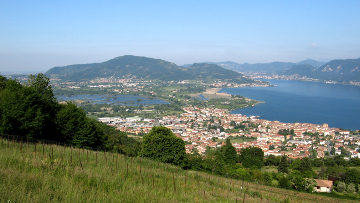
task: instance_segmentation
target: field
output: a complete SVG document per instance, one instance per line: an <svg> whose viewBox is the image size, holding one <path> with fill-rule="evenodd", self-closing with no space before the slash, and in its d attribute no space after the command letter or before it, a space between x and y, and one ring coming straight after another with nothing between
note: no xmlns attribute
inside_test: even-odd
<svg viewBox="0 0 360 203"><path fill-rule="evenodd" d="M343 200L297 192L236 180L228 179L194 171L186 171L173 165L161 163L139 157L129 157L115 153L95 151L52 144L21 142L0 138L0 202L328 202L339 202ZM350 199L343 202L352 202Z"/></svg>
<svg viewBox="0 0 360 203"><path fill-rule="evenodd" d="M188 94L192 97L196 97L195 98L199 97L199 95L201 95L205 98L207 99L218 98L231 98L231 95L226 93L219 93L217 92L221 90L221 88L213 88L209 89L206 89L206 92L194 94Z"/></svg>

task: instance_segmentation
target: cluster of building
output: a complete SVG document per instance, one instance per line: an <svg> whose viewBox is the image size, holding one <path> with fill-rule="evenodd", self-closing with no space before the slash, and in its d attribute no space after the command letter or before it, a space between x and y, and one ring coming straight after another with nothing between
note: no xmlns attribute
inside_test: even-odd
<svg viewBox="0 0 360 203"><path fill-rule="evenodd" d="M269 84L267 83L263 83L265 82L257 81L260 83L253 83L249 84L249 83L240 84L228 82L223 81L225 82L218 81L220 82L215 82L210 84L206 84L211 87L222 88L234 88L238 87L255 86L253 87L258 86L269 86Z"/></svg>
<svg viewBox="0 0 360 203"><path fill-rule="evenodd" d="M334 81L330 80L326 81L321 81L320 79L312 78L311 78L297 74L289 75L278 75L276 74L268 75L250 74L252 73L248 74L252 79L266 79L285 80L295 80L313 82L320 82L332 84L348 84L353 85L360 86L360 82L356 81L342 82Z"/></svg>
<svg viewBox="0 0 360 203"><path fill-rule="evenodd" d="M182 109L187 113L182 113L180 117L174 116L165 116L160 119L148 119L139 117L121 118L104 118L98 119L104 122L114 126L119 130L129 133L140 134L148 133L154 125L162 125L172 130L175 135L182 138L187 144L186 149L187 153L191 153L196 148L199 153L203 153L209 148L215 148L220 147L225 144L225 139L229 137L235 138L240 137L253 138L248 142L238 143L234 142L233 145L240 153L241 148L252 147L260 147L264 152L265 156L273 155L278 156L286 155L291 158L300 158L310 156L310 152L315 150L318 158L323 157L332 150L336 149L335 154L342 154L340 149L344 149L353 157L360 158L360 154L356 150L360 144L360 140L358 136L354 136L348 131L337 128L331 128L326 124L321 125L305 123L284 123L277 121L271 121L260 119L256 117L249 117L239 114L230 114L226 109L208 108L186 107ZM280 135L278 130L294 130L295 135ZM236 125L246 125L248 130L234 129ZM316 132L319 136L309 136L310 133L315 134ZM219 142L222 138L224 142ZM221 132L224 130L228 132Z"/></svg>

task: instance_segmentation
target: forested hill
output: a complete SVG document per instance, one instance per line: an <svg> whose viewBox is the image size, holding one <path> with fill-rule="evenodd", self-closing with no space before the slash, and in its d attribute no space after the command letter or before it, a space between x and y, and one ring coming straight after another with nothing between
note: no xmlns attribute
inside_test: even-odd
<svg viewBox="0 0 360 203"><path fill-rule="evenodd" d="M240 64L233 62L229 61L225 62L217 62L215 63L211 62L211 64L216 64L224 68L231 70L242 72L246 72L272 74L278 72L276 71L281 71L289 68L293 66L302 65L310 65L315 67L318 68L325 64L325 62L320 62L310 59L302 61L301 61L297 63L287 62L279 62L277 61L269 63L262 63L250 64L248 63ZM187 66L189 65L185 65L183 66Z"/></svg>
<svg viewBox="0 0 360 203"><path fill-rule="evenodd" d="M360 69L359 71L360 63L360 58L358 59L334 60L331 61L318 68L316 68L310 65L301 65L293 66L287 69L278 72L279 75L292 75L297 74L301 76L305 76L311 78L315 78L321 80L343 82L350 82L348 81L359 82L360 80Z"/></svg>
<svg viewBox="0 0 360 203"><path fill-rule="evenodd" d="M102 63L84 64L72 65L61 67L55 67L48 70L45 74L49 76L55 76L62 79L76 81L96 78L97 77L118 77L123 78L132 77L148 79L156 79L168 81L171 80L185 80L209 78L220 79L233 79L241 77L243 75L234 71L225 69L215 64L195 64L190 67L182 67L170 62L164 61L164 60L135 56L127 55L118 57Z"/></svg>

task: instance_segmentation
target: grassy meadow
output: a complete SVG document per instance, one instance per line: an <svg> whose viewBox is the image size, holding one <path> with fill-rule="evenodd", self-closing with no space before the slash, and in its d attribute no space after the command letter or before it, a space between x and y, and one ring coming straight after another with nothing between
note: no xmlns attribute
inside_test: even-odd
<svg viewBox="0 0 360 203"><path fill-rule="evenodd" d="M0 202L328 202L353 202L349 200L343 200L280 189L237 180L228 179L194 171L187 171L175 166L137 157L128 157L120 154L105 152L100 152L83 149L38 143L18 142L0 138Z"/></svg>

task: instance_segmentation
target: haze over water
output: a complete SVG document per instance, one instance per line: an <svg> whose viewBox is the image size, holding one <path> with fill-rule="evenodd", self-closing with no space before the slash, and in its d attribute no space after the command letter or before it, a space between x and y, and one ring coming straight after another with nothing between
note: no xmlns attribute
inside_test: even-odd
<svg viewBox="0 0 360 203"><path fill-rule="evenodd" d="M294 122L320 124L327 123L331 127L338 127L346 129L360 130L360 87L356 86L351 86L332 84L327 84L312 82L308 82L284 80L266 80L277 87L255 87L233 88L225 88L220 91L234 95L241 95L253 99L265 102L252 107L235 110L230 113L235 114L241 114L249 116L260 116L260 119L290 123Z"/></svg>

